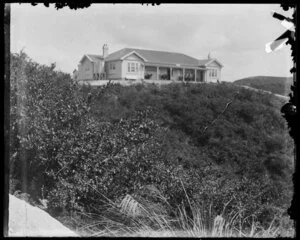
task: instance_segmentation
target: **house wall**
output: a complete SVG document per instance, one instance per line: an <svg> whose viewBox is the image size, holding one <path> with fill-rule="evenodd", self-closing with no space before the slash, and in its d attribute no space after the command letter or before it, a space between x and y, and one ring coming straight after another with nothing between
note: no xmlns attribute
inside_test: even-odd
<svg viewBox="0 0 300 240"><path fill-rule="evenodd" d="M105 66L106 78L109 79L113 80L114 79L122 79L122 71L123 65L121 60L116 60L118 61L111 61L105 62ZM110 63L114 63L115 65L115 69L110 69Z"/></svg>
<svg viewBox="0 0 300 240"><path fill-rule="evenodd" d="M217 80L221 81L220 76L220 69L218 68L209 68L206 72L206 78L207 82L217 82ZM210 69L211 71L212 69L216 69L217 71L217 75L215 76L211 76L209 73Z"/></svg>
<svg viewBox="0 0 300 240"><path fill-rule="evenodd" d="M100 61L95 62L94 65L95 65L94 69L94 73L101 73L103 70L104 61L98 60Z"/></svg>
<svg viewBox="0 0 300 240"><path fill-rule="evenodd" d="M94 72L93 72L95 76L93 76L93 79L98 80L103 79L102 72L103 74L105 70L104 67L104 62L103 60L99 60L93 63L94 65Z"/></svg>
<svg viewBox="0 0 300 240"><path fill-rule="evenodd" d="M204 82L204 71L200 70L197 70L196 73L196 82Z"/></svg>
<svg viewBox="0 0 300 240"><path fill-rule="evenodd" d="M159 67L159 80L170 80L170 68L163 67ZM166 78L167 79L163 79L163 75L167 75Z"/></svg>
<svg viewBox="0 0 300 240"><path fill-rule="evenodd" d="M106 62L104 68L106 73L107 79L114 80L135 79L137 80L144 79L146 73L152 73L151 80L157 80L157 67L153 65L145 66L144 60L134 53L127 57L123 60L119 60ZM197 81L210 82L217 82L217 80L221 81L221 70L222 66L216 61L208 65L206 71L202 70L197 73ZM179 80L180 76L182 76L182 68L172 68L171 66L172 70L172 80ZM128 63L138 63L138 71L134 72L128 71ZM191 69L185 68L185 74L186 76L189 72L191 77L191 81L195 81L195 69ZM159 70L159 74L170 74L168 68L161 66ZM216 77L209 74L212 69L216 69ZM115 69L110 69L109 64L113 62L115 65ZM101 69L101 64L96 66L96 69Z"/></svg>
<svg viewBox="0 0 300 240"><path fill-rule="evenodd" d="M173 68L172 71L172 79L176 81L182 81L183 75L183 70L178 68Z"/></svg>
<svg viewBox="0 0 300 240"><path fill-rule="evenodd" d="M217 62L213 62L211 63L207 66L208 70L206 72L206 78L207 82L217 82L217 80L221 81L221 67ZM217 71L217 75L215 76L210 76L209 71L213 69L216 69Z"/></svg>
<svg viewBox="0 0 300 240"><path fill-rule="evenodd" d="M151 66L145 66L145 73L153 74L152 75L150 79L145 79L146 81L149 80L157 80L157 67Z"/></svg>
<svg viewBox="0 0 300 240"><path fill-rule="evenodd" d="M78 68L77 79L80 80L93 80L94 78L94 74L100 73L99 74L104 72L104 60L99 60L95 62L92 62L85 56L81 63L79 63Z"/></svg>
<svg viewBox="0 0 300 240"><path fill-rule="evenodd" d="M94 68L93 64L89 59L85 58L82 63L78 66L78 80L89 80L93 79Z"/></svg>
<svg viewBox="0 0 300 240"><path fill-rule="evenodd" d="M195 70L193 69L185 69L185 81L195 81Z"/></svg>
<svg viewBox="0 0 300 240"><path fill-rule="evenodd" d="M207 69L206 68L204 75L204 82L208 82L211 81L207 78L209 78L209 73Z"/></svg>
<svg viewBox="0 0 300 240"><path fill-rule="evenodd" d="M145 67L141 67L141 65L144 65L144 63L143 59L142 59L135 54L134 53L124 59L122 62L122 73L121 78L123 79L127 78L128 79L133 78L140 79L144 79L144 77ZM139 67L137 72L128 72L128 64L129 62L138 63L138 65Z"/></svg>

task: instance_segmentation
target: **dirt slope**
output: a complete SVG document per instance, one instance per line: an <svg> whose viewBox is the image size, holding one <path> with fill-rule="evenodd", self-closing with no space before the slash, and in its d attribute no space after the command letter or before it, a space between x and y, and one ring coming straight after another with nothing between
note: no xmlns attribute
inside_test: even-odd
<svg viewBox="0 0 300 240"><path fill-rule="evenodd" d="M23 200L19 199L12 195L9 195L9 222L8 229L9 227L8 236L42 236L46 237L65 236L79 236L67 228L40 208L32 206Z"/></svg>

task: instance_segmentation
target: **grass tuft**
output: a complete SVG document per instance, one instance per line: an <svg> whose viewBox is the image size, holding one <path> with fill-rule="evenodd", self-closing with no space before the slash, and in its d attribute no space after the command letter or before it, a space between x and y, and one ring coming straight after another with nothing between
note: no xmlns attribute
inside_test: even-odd
<svg viewBox="0 0 300 240"><path fill-rule="evenodd" d="M81 236L114 237L250 237L259 238L282 237L295 237L295 231L291 220L287 217L279 216L275 216L267 228L263 228L256 220L254 215L243 217L243 209L241 208L237 211L233 211L225 215L225 209L229 202L224 204L223 210L221 214L216 214L212 211L213 207L211 203L208 210L199 205L192 205L190 200L185 192L188 204L192 213L188 213L184 205L177 206L177 209L170 214L171 205L168 202L156 188L149 186L145 188L148 192L142 196L142 194L127 195L117 203L107 199L107 209L101 215L97 214L78 214L74 217L63 219L59 219ZM161 201L154 201L155 197ZM245 224L250 222L251 224Z"/></svg>

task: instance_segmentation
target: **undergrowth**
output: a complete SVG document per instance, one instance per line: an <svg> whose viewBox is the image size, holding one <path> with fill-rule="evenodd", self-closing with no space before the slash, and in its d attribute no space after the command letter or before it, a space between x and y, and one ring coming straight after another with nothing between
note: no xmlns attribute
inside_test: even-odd
<svg viewBox="0 0 300 240"><path fill-rule="evenodd" d="M201 205L194 205L190 203L188 195L186 195L187 201L191 204L189 213L183 205L179 205L174 209L160 192L154 186L147 186L151 193L151 197L156 197L160 200L159 204L149 200L149 196L142 196L139 194L128 194L117 202L113 202L107 199L106 206L106 211L101 214L85 213L87 214L78 213L58 219L75 231L81 236L110 237L251 237L258 238L281 237L294 237L295 233L292 220L287 216L281 215L275 215L270 223L268 227L263 227L256 219L254 215L242 217L243 209L225 214L227 205L225 203L222 213L217 214L212 211L212 205L208 210L208 214L206 214Z"/></svg>

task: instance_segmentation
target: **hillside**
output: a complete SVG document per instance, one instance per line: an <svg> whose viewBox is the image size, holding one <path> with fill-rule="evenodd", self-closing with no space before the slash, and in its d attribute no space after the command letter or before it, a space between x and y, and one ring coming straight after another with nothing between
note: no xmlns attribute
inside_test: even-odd
<svg viewBox="0 0 300 240"><path fill-rule="evenodd" d="M254 77L249 77L234 81L234 83L239 85L243 85L272 92L273 93L282 95L287 96L291 91L290 92L290 87L292 83L292 77L281 77L261 76L256 76Z"/></svg>
<svg viewBox="0 0 300 240"><path fill-rule="evenodd" d="M154 149L143 150L146 156L156 150L158 155L154 158L157 163L171 167L181 178L194 200L201 199L221 203L229 200L234 196L241 201L249 212L262 206L281 205L289 204L290 192L278 189L282 186L291 186L292 161L292 142L287 133L285 122L280 113L280 108L285 101L274 96L246 89L237 88L234 84L224 84L219 85L203 84L199 85L179 84L173 84L166 86L145 85L127 86L113 85L106 88L86 88L82 90L91 95L91 114L101 122L118 122L123 119L135 119L136 112L146 109L150 111L141 122L156 122L159 133L155 134L156 143L162 144ZM154 178L158 178L162 185L166 184L163 193L173 200L181 194L175 186L167 178L162 181L159 176L167 176L162 168L152 173ZM268 202L267 198L271 199L280 192L282 193L281 200ZM266 195L259 200L255 196L259 196L262 190ZM136 157L140 162L143 158L138 152ZM136 144L137 151L141 151L140 147ZM275 186L279 188L270 190ZM214 189L219 189L214 194ZM263 188L261 183L266 184Z"/></svg>
<svg viewBox="0 0 300 240"><path fill-rule="evenodd" d="M281 226L292 197L293 143L288 133L286 123L281 114L280 109L284 101L276 96L238 87L233 83L210 84L173 84L162 86L151 84L124 86L113 84L97 87L81 86L71 80L69 76L54 70L54 66L48 67L30 61L25 53L11 55L11 125L10 194L19 190L28 193L35 202L40 198L48 200L48 212L57 218L62 218L71 229L81 227L89 222L95 232L109 228L141 229L145 224L152 229L161 229L167 221L172 229L183 230L192 224L190 219L197 220L200 213L205 222L205 229L211 231L214 218L220 215L233 224L230 229L238 228L242 231L249 231L255 218L255 225L267 230L275 216L280 216L273 225ZM143 203L149 213L146 218L144 208L137 208ZM159 222L152 219L154 215L160 218ZM238 216L239 220L231 221L234 216ZM186 220L182 223L183 214Z"/></svg>

